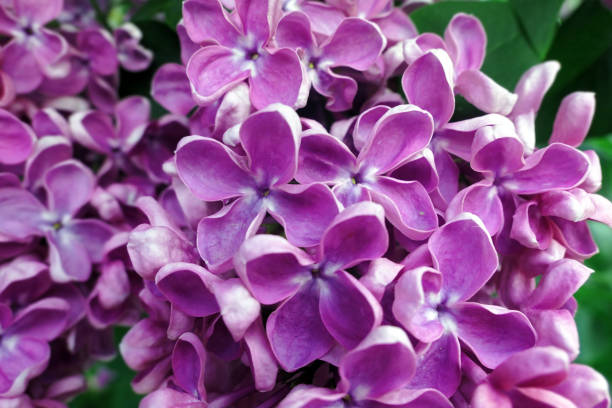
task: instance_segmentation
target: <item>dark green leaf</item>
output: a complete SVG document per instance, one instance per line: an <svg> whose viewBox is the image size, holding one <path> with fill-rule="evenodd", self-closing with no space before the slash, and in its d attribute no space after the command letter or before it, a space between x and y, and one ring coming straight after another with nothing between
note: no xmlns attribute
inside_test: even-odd
<svg viewBox="0 0 612 408"><path fill-rule="evenodd" d="M541 59L545 57L552 43L559 21L559 12L562 6L563 0L510 0L509 2L518 18L520 24L525 33L530 45L534 48Z"/></svg>
<svg viewBox="0 0 612 408"><path fill-rule="evenodd" d="M178 0L149 0L140 8L132 18L132 22L140 22L150 20L163 21L172 28L175 28L177 23L180 21L182 9L182 2Z"/></svg>

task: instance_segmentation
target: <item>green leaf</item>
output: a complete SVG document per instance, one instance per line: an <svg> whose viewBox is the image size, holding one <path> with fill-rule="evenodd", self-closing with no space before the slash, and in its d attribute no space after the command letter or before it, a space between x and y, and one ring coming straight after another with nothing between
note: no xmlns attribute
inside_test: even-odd
<svg viewBox="0 0 612 408"><path fill-rule="evenodd" d="M542 59L545 57L552 43L559 21L559 13L564 0L510 0L509 2L513 9L517 17L522 28L525 32L530 44Z"/></svg>
<svg viewBox="0 0 612 408"><path fill-rule="evenodd" d="M602 5L599 0L587 0L561 27L546 58L561 62L562 68L557 77L554 88L562 88L566 86L599 58L612 45L612 13Z"/></svg>
<svg viewBox="0 0 612 408"><path fill-rule="evenodd" d="M487 33L487 55L482 70L503 86L512 89L524 71L541 60L526 38L509 3L505 2L454 1L436 3L417 10L409 15L421 32L434 32L442 35L446 26L454 14L461 12L471 14L480 19Z"/></svg>
<svg viewBox="0 0 612 408"><path fill-rule="evenodd" d="M174 29L180 20L182 11L182 2L178 0L149 0L138 10L132 18L132 22L152 21L150 20L159 21L164 21L169 26Z"/></svg>
<svg viewBox="0 0 612 408"><path fill-rule="evenodd" d="M596 102L596 111L590 131L590 135L601 135L612 131L612 96L612 45L592 64L588 67L566 86L559 86L555 83L545 98L537 119L537 128L538 140L539 144L545 144L552 129L552 125L559 105L563 97L570 93L578 90L595 92ZM562 63L562 73L568 63Z"/></svg>

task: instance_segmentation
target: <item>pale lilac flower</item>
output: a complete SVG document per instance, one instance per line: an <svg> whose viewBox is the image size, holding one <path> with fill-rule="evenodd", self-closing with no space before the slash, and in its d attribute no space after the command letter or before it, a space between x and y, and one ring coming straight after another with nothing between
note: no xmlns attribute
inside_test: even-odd
<svg viewBox="0 0 612 408"><path fill-rule="evenodd" d="M96 219L79 219L75 217L80 209L89 202L95 186L95 179L90 170L76 160L67 160L52 167L45 173L44 184L47 195L47 206L43 205L35 196L25 190L15 187L0 188L0 232L21 242L35 236L45 236L49 247L50 274L56 282L83 281L89 277L92 263L101 261L103 246L113 233L112 227Z"/></svg>
<svg viewBox="0 0 612 408"><path fill-rule="evenodd" d="M360 344L345 355L339 364L340 378L338 387L334 390L306 385L299 385L277 406L281 408L297 408L306 406L319 407L335 407L344 408L370 406L413 408L423 407L440 408L449 408L453 405L439 392L431 389L413 390L406 388L415 370L416 359L411 342L404 331L394 326L380 326L372 331Z"/></svg>
<svg viewBox="0 0 612 408"><path fill-rule="evenodd" d="M182 140L176 154L176 163L179 176L194 195L206 201L234 200L227 204L217 213L203 219L198 226L198 251L211 269L216 270L227 265L244 240L255 233L266 213L270 213L284 228L289 241L301 246L312 246L317 244L324 230L339 210L330 189L319 183L303 185L288 184L296 175L301 124L296 113L284 105L272 105L252 115L240 126L239 135L241 145L247 155L243 156L237 154L213 138L192 136Z"/></svg>
<svg viewBox="0 0 612 408"><path fill-rule="evenodd" d="M536 341L536 335L529 321L522 313L497 306L468 301L490 280L498 266L497 254L490 237L481 221L472 215L464 214L443 226L432 235L427 244L433 267L423 266L405 271L398 280L394 290L393 315L409 332L422 342L431 343L422 353L416 375L411 385L416 388L429 387L438 389L448 396L454 393L460 383L460 350L459 339L485 367L494 368L508 357L517 352L532 347ZM432 375L435 371L440 375Z"/></svg>
<svg viewBox="0 0 612 408"><path fill-rule="evenodd" d="M304 106L306 97L304 87L304 70L295 52L284 48L273 50L270 43L280 11L275 1L253 1L237 0L234 18L239 19L239 24L233 23L218 1L204 1L188 0L183 5L184 24L191 40L196 43L213 42L213 46L208 44L192 55L187 65L187 75L190 80L194 99L203 105L212 103L230 89L248 79L252 104L258 108L263 108L272 103L281 103L291 106Z"/></svg>
<svg viewBox="0 0 612 408"><path fill-rule="evenodd" d="M308 78L317 92L329 98L325 108L334 111L343 111L351 108L353 100L357 92L357 82L349 76L337 74L333 71L334 68L347 67L357 70L363 71L370 67L377 59L385 47L385 39L376 25L365 20L357 18L350 18L344 19L330 37L323 43L319 44L311 30L311 24L307 15L300 12L293 12L283 17L278 24L275 38L279 46L294 49L300 54L303 63L307 68Z"/></svg>
<svg viewBox="0 0 612 408"><path fill-rule="evenodd" d="M258 235L246 241L236 256L235 265L238 274L257 300L264 304L283 302L269 317L266 328L272 349L281 366L290 372L302 367L330 351L336 341L349 349L356 346L375 327L381 322L382 311L378 303L364 286L345 270L363 261L379 258L386 251L388 243L382 206L364 201L347 208L337 216L324 233L317 254L311 256L279 237L270 235Z"/></svg>
<svg viewBox="0 0 612 408"><path fill-rule="evenodd" d="M401 181L386 175L411 157L424 149L431 139L433 128L431 116L426 112L412 105L401 105L378 115L367 127L363 126L364 144L357 157L340 141L328 134L317 132L306 132L303 136L299 154L299 164L296 179L302 183L315 182L324 182L333 185L334 194L345 205L370 199L382 205L385 209L385 214L389 221L405 235L414 239L424 239L437 227L437 219L430 199L422 185L416 181Z"/></svg>

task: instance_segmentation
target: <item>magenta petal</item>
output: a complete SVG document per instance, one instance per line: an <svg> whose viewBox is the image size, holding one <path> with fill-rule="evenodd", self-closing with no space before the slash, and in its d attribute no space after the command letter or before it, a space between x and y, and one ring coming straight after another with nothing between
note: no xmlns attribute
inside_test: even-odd
<svg viewBox="0 0 612 408"><path fill-rule="evenodd" d="M47 136L39 139L32 154L27 160L24 177L24 185L30 189L35 190L39 187L43 180L43 176L48 169L58 163L72 157L72 147L70 142L64 136Z"/></svg>
<svg viewBox="0 0 612 408"><path fill-rule="evenodd" d="M234 0L236 10L241 21L245 34L251 35L260 43L265 43L270 35L270 31L276 26L277 20L280 14L280 4L275 1L265 0Z"/></svg>
<svg viewBox="0 0 612 408"><path fill-rule="evenodd" d="M12 340L15 344L9 348L4 342L0 342L0 377L0 394L8 396L23 394L28 384L29 379L37 376L43 372L47 365L51 354L49 346L47 342L34 337L24 338L5 336L6 342Z"/></svg>
<svg viewBox="0 0 612 408"><path fill-rule="evenodd" d="M277 362L270 347L261 319L259 317L249 328L244 336L244 341L248 351L250 360L251 371L253 375L255 386L258 391L269 391L273 389L276 384L276 378L279 370Z"/></svg>
<svg viewBox="0 0 612 408"><path fill-rule="evenodd" d="M472 145L472 157L469 163L473 169L480 172L489 171L493 172L496 176L501 176L518 170L526 164L523 159L524 147L521 141L515 134L514 129L503 126L484 126L476 131Z"/></svg>
<svg viewBox="0 0 612 408"><path fill-rule="evenodd" d="M49 198L49 209L61 215L73 215L91 199L95 185L95 179L92 171L76 160L67 160L54 166L45 173L45 185Z"/></svg>
<svg viewBox="0 0 612 408"><path fill-rule="evenodd" d="M350 395L357 400L376 398L395 390L403 388L409 383L416 367L416 358L410 340L403 330L394 326L380 326L372 331L359 346L348 353L343 359L340 366L340 372L341 378L350 384Z"/></svg>
<svg viewBox="0 0 612 408"><path fill-rule="evenodd" d="M385 12L379 17L372 19L372 22L376 23L380 28L382 32L387 39L389 43L396 42L400 42L406 39L417 37L418 32L412 21L405 12L398 8L392 8L388 14Z"/></svg>
<svg viewBox="0 0 612 408"><path fill-rule="evenodd" d="M294 293L300 285L311 277L310 271L306 267L314 262L306 253L290 244L280 236L261 234L246 240L234 258L234 263L237 273L258 301L264 304L272 304L280 302Z"/></svg>
<svg viewBox="0 0 612 408"><path fill-rule="evenodd" d="M9 42L2 50L2 61L0 62L2 69L11 79L15 87L15 92L19 94L24 93L28 93L36 89L43 82L43 76L41 71L35 58L27 49L16 42Z"/></svg>
<svg viewBox="0 0 612 408"><path fill-rule="evenodd" d="M531 112L537 112L546 93L552 84L560 68L560 64L556 61L547 61L532 67L522 75L515 89L515 93L518 94L518 100L512 112L513 117Z"/></svg>
<svg viewBox="0 0 612 408"><path fill-rule="evenodd" d="M226 146L214 139L192 136L182 140L176 152L175 158L178 174L187 187L199 198L206 201L217 201L242 195L246 189L252 186L253 182L244 165L242 159Z"/></svg>
<svg viewBox="0 0 612 408"><path fill-rule="evenodd" d="M184 26L191 40L196 43L201 43L207 41L215 41L224 46L234 46L238 37L238 33L236 29L230 22L220 2L215 0L211 1L188 0L184 2L182 11Z"/></svg>
<svg viewBox="0 0 612 408"><path fill-rule="evenodd" d="M337 216L326 230L321 241L320 258L325 260L326 264L331 268L341 269L348 268L366 260L372 260L380 257L386 252L388 245L388 234L385 227L383 207L371 202L361 202L348 207Z"/></svg>
<svg viewBox="0 0 612 408"><path fill-rule="evenodd" d="M171 262L196 262L198 256L191 243L187 241L170 228L164 226L154 227L145 224L137 226L130 234L127 245L127 250L134 269L140 276L147 280L154 280L157 272L160 268Z"/></svg>
<svg viewBox="0 0 612 408"><path fill-rule="evenodd" d="M412 269L406 270L397 281L394 290L395 297L392 308L393 315L401 325L420 341L427 343L431 343L439 338L444 332L444 328L441 323L437 313L431 313L436 311L426 303L429 296L439 293L442 283L442 277L440 273L428 267L419 267Z"/></svg>
<svg viewBox="0 0 612 408"><path fill-rule="evenodd" d="M431 115L415 106L407 105L401 105L387 111L377 122L368 141L361 151L358 157L358 163L368 169L375 169L377 174L382 174L394 168L404 160L414 154L424 149L429 143L433 134L434 126Z"/></svg>
<svg viewBox="0 0 612 408"><path fill-rule="evenodd" d="M198 225L197 237L197 244L200 255L212 270L219 268L232 259L245 239L253 235L261 224L265 211L260 200L244 197L236 200L213 215L203 218Z"/></svg>
<svg viewBox="0 0 612 408"><path fill-rule="evenodd" d="M342 399L347 395L343 392L324 388L317 387L310 385L299 384L281 401L277 408L301 408L305 407L312 408L329 408L338 406L342 407Z"/></svg>
<svg viewBox="0 0 612 408"><path fill-rule="evenodd" d="M357 150L361 151L368 141L372 133L374 127L380 118L390 110L390 107L378 105L371 108L365 111L358 116L355 122L352 136L354 145Z"/></svg>
<svg viewBox="0 0 612 408"><path fill-rule="evenodd" d="M149 100L143 97L137 96L131 96L120 101L115 107L116 125L116 132L121 144L121 148L123 152L128 153L141 139L144 133L145 129L149 124L151 108Z"/></svg>
<svg viewBox="0 0 612 408"><path fill-rule="evenodd" d="M105 253L105 245L111 238L114 234L115 230L110 226L102 221L97 219L80 219L76 220L72 220L65 224L62 229L62 233L68 233L75 237L75 239L79 240L87 252L92 262L101 262Z"/></svg>
<svg viewBox="0 0 612 408"><path fill-rule="evenodd" d="M249 167L257 179L258 185L265 186L280 185L285 184L292 180L297 169L297 159L301 126L299 116L291 109L279 103L257 112L248 117L240 126L240 140L249 160Z"/></svg>
<svg viewBox="0 0 612 408"><path fill-rule="evenodd" d="M187 64L186 72L191 84L192 93L197 102L203 105L211 104L230 89L250 76L250 71L246 68L242 66L231 49L226 48L214 45L210 45L200 49L192 55Z"/></svg>
<svg viewBox="0 0 612 408"><path fill-rule="evenodd" d="M293 244L299 246L313 246L319 243L324 232L338 212L338 205L330 189L321 183L314 183L309 185L285 185L271 192L268 203L268 211L277 221L283 225L287 239Z"/></svg>
<svg viewBox="0 0 612 408"><path fill-rule="evenodd" d="M64 4L63 0L49 0L42 4L36 0L14 0L13 4L15 8L15 14L29 22L35 22L44 25L58 16L62 10Z"/></svg>
<svg viewBox="0 0 612 408"><path fill-rule="evenodd" d="M367 336L373 328L379 325L382 320L382 309L372 294L351 275L343 271L337 271L332 277L323 279L319 284L321 288L319 307L323 323L331 335L343 346L349 349L353 348Z"/></svg>
<svg viewBox="0 0 612 408"><path fill-rule="evenodd" d="M115 130L109 116L99 111L86 111L73 114L70 118L70 129L73 137L78 143L92 150L103 153L107 153L111 151L111 143L115 143Z"/></svg>
<svg viewBox="0 0 612 408"><path fill-rule="evenodd" d="M295 51L285 48L266 55L261 55L255 62L254 71L251 75L250 82L250 96L254 107L260 109L264 108L273 103L281 103L293 107L300 105L305 102L302 89L306 80L302 65Z"/></svg>
<svg viewBox="0 0 612 408"><path fill-rule="evenodd" d="M220 309L220 314L228 330L236 342L242 339L248 329L254 321L260 317L260 304L249 292L239 279L235 278L231 279L216 281L213 287L214 294Z"/></svg>
<svg viewBox="0 0 612 408"><path fill-rule="evenodd" d="M537 341L536 346L551 346L559 348L565 351L572 361L578 356L580 351L579 336L574 317L570 311L566 309L554 310L527 310L523 309L537 333Z"/></svg>
<svg viewBox="0 0 612 408"><path fill-rule="evenodd" d="M517 95L510 92L479 70L467 70L460 73L456 81L455 91L465 97L465 99L481 111L488 113L497 113L505 115L510 113L517 100Z"/></svg>
<svg viewBox="0 0 612 408"><path fill-rule="evenodd" d="M595 94L590 92L574 92L563 99L556 115L552 133L550 137L549 143L564 143L571 146L577 147L582 143L587 134L594 116L595 108Z"/></svg>
<svg viewBox="0 0 612 408"><path fill-rule="evenodd" d="M450 68L445 67L445 63L441 58L448 57L445 53L440 53L428 52L410 65L404 73L402 79L402 87L409 102L431 113L437 129L449 121L453 113L455 104L452 80L452 72L447 72Z"/></svg>
<svg viewBox="0 0 612 408"><path fill-rule="evenodd" d="M363 71L370 67L380 55L386 44L385 39L376 24L360 18L354 18L350 17L343 20L329 40L322 48L322 58L333 66L344 66Z"/></svg>
<svg viewBox="0 0 612 408"><path fill-rule="evenodd" d="M460 384L461 376L461 367L460 362L461 350L456 336L452 334L448 333L437 340L428 345L426 349L417 355L417 364L416 371L408 387L412 389L417 389L432 388L438 390L448 397L454 394Z"/></svg>
<svg viewBox="0 0 612 408"><path fill-rule="evenodd" d="M489 234L492 236L496 235L502 228L504 224L504 218L503 207L496 187L488 184L486 183L477 183L462 190L451 201L446 212L446 217L452 219L464 212L472 213L478 216L484 224Z"/></svg>
<svg viewBox="0 0 612 408"><path fill-rule="evenodd" d="M381 407L397 407L420 408L452 408L453 406L445 396L439 391L433 388L415 389L402 388L386 394L380 397L375 399L378 403L385 404Z"/></svg>
<svg viewBox="0 0 612 408"><path fill-rule="evenodd" d="M117 71L119 63L117 56L117 51L113 40L105 30L93 28L80 31L77 36L77 44L79 51L83 53L88 60L89 67L98 74L104 76L113 74Z"/></svg>
<svg viewBox="0 0 612 408"><path fill-rule="evenodd" d="M403 164L391 173L391 177L399 180L410 181L417 181L422 184L425 189L430 193L439 186L439 176L435 161L435 157L430 149L424 149L422 153L418 155L413 159Z"/></svg>
<svg viewBox="0 0 612 408"><path fill-rule="evenodd" d="M327 182L338 181L350 178L352 169L353 171L356 161L354 156L344 143L329 134L323 133L308 133L302 137L299 151L298 162L298 169L295 177L300 183L305 184L316 182Z"/></svg>
<svg viewBox="0 0 612 408"><path fill-rule="evenodd" d="M189 394L199 399L206 400L206 391L204 387L204 371L206 359L206 352L200 340L194 333L189 332L181 335L178 339L172 353L172 364L175 380L178 385Z"/></svg>
<svg viewBox="0 0 612 408"><path fill-rule="evenodd" d="M588 225L586 221L574 222L568 221L561 218L554 218L554 223L551 223L555 229L555 239L561 242L572 255L581 259L589 258L598 252L597 246L593 239Z"/></svg>
<svg viewBox="0 0 612 408"><path fill-rule="evenodd" d="M24 239L32 235L36 235L40 234L40 226L42 222L42 215L45 209L39 201L32 195L23 189L7 187L0 189L0 233L19 239Z"/></svg>
<svg viewBox="0 0 612 408"><path fill-rule="evenodd" d="M16 164L25 161L31 153L36 137L31 128L12 114L7 111L0 109L0 126L2 129L2 136L0 139L0 163L7 164Z"/></svg>
<svg viewBox="0 0 612 408"><path fill-rule="evenodd" d="M219 279L204 268L194 264L178 262L169 264L161 268L157 274L155 280L157 287L172 304L188 315L196 317L208 316L219 311L219 307L212 292L212 285Z"/></svg>
<svg viewBox="0 0 612 408"><path fill-rule="evenodd" d="M586 281L593 271L578 261L570 259L563 259L553 264L542 277L538 285L525 302L523 306L528 308L543 309L560 309Z"/></svg>
<svg viewBox="0 0 612 408"><path fill-rule="evenodd" d="M581 364L570 364L567 378L562 382L550 388L552 390L574 402L579 407L587 407L604 408L610 405L610 396L608 383L604 377L592 368Z"/></svg>
<svg viewBox="0 0 612 408"><path fill-rule="evenodd" d="M481 23L476 17L462 13L457 13L450 21L444 33L444 39L450 55L454 62L455 67L458 72L462 72L466 70L479 70L484 60L487 41L486 33Z"/></svg>
<svg viewBox="0 0 612 408"><path fill-rule="evenodd" d="M552 237L552 230L549 224L549 220L541 215L537 203L532 201L528 201L518 206L513 217L511 232L511 237L519 242L524 246L530 248L536 248L542 250L546 249L550 244Z"/></svg>
<svg viewBox="0 0 612 408"><path fill-rule="evenodd" d="M436 228L438 221L432 202L424 187L419 182L413 181L404 181L398 180L388 177L379 177L376 181L368 186L372 193L373 200L382 205L385 209L385 214L387 218L401 233L409 238L419 240L426 238Z"/></svg>
<svg viewBox="0 0 612 408"><path fill-rule="evenodd" d="M314 283L303 286L297 293L280 305L278 309L269 316L266 328L271 347L280 365L287 371L294 371L321 357L329 351L335 343L322 322L319 310L319 290Z"/></svg>
<svg viewBox="0 0 612 408"><path fill-rule="evenodd" d="M553 347L536 347L516 354L498 366L489 377L491 383L502 389L509 390L516 386L531 387L547 387L545 386L556 384L566 376L569 368L569 363L567 355L561 350Z"/></svg>
<svg viewBox="0 0 612 408"><path fill-rule="evenodd" d="M287 13L279 22L275 34L276 41L279 47L284 48L289 48L295 50L299 48L308 53L312 52L315 42L315 40L311 31L311 26L310 21L307 15L300 11Z"/></svg>
<svg viewBox="0 0 612 408"><path fill-rule="evenodd" d="M66 327L67 320L69 309L69 304L62 299L58 298L48 297L34 303L17 313L9 329L5 331L6 335L15 335L23 337L31 337L46 341L51 341L62 333Z"/></svg>
<svg viewBox="0 0 612 408"><path fill-rule="evenodd" d="M326 107L329 111L338 112L347 110L352 107L352 103L356 95L358 86L356 81L352 78L344 75L338 74L329 69L318 70L313 80L313 86L317 92L327 97L328 101Z"/></svg>
<svg viewBox="0 0 612 408"><path fill-rule="evenodd" d="M457 323L457 335L466 346L471 349L482 364L490 368L494 368L515 353L533 347L536 341L536 334L529 321L521 312L513 311L497 306L467 302L458 304L452 307L452 313Z"/></svg>
<svg viewBox="0 0 612 408"><path fill-rule="evenodd" d="M186 75L185 67L181 65L172 63L162 65L155 74L152 84L152 95L155 100L171 112L176 114L185 115L189 113L195 104L191 96L191 90L189 80Z"/></svg>
<svg viewBox="0 0 612 408"><path fill-rule="evenodd" d="M561 189L567 189L577 186L585 177L589 169L590 163L585 154L565 144L556 143L537 151L527 158L525 168L513 174L503 185L515 193L520 194L532 194Z"/></svg>
<svg viewBox="0 0 612 408"><path fill-rule="evenodd" d="M197 398L193 397L192 395L169 388L158 388L151 391L140 403L139 408L146 408L171 407L190 408L206 408L208 405Z"/></svg>
<svg viewBox="0 0 612 408"><path fill-rule="evenodd" d="M82 241L82 237L74 234L62 227L59 232L49 231L45 234L49 245L49 253L50 273L52 278L55 282L84 281L88 279L91 273L92 262L87 249Z"/></svg>
<svg viewBox="0 0 612 408"><path fill-rule="evenodd" d="M497 254L490 237L480 219L466 212L458 218L444 225L431 236L428 245L435 267L442 273L442 289L445 294L457 302L469 299L489 280L498 267L498 261Z"/></svg>
<svg viewBox="0 0 612 408"><path fill-rule="evenodd" d="M68 51L68 43L61 35L47 29L42 28L36 37L36 41L30 42L31 46L30 50L32 54L37 61L42 71L46 70L50 66L59 61L62 56Z"/></svg>

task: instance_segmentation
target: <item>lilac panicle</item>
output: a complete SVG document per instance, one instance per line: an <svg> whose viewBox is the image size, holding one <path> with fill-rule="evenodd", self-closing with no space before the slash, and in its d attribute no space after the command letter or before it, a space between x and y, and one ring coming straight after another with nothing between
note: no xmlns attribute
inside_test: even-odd
<svg viewBox="0 0 612 408"><path fill-rule="evenodd" d="M482 71L488 37L479 19L461 12L451 18L442 36L417 32L408 12L428 2L379 0L185 0L182 5L182 21L176 26L181 60L161 65L152 79L151 97L170 113L157 117L148 98L118 94L122 71L142 72L153 63L153 54L141 45L142 33L128 20L144 3L136 0L124 19L104 28L88 1L0 0L0 138L0 407L60 408L89 385L104 386L108 372L89 382L83 373L96 361L114 356L113 332L118 325L129 328L117 349L135 375L132 385L144 408L459 407L609 407L608 382L591 368L574 362L580 351L574 294L594 272L582 262L598 251L587 224L590 220L612 226L612 202L597 193L604 182L597 153L580 149L595 114L595 97L590 92L574 92L562 100L546 146L536 146L535 119L561 65L549 60L527 70L512 90L507 90ZM457 94L484 114L457 120L455 106ZM114 3L102 0L99 9L107 13Z"/></svg>

